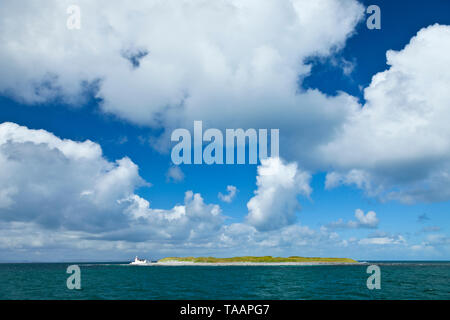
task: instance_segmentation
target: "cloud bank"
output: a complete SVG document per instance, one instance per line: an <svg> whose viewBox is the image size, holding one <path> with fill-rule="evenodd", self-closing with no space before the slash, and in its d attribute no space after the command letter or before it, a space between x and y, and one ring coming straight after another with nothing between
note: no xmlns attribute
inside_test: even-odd
<svg viewBox="0 0 450 320"><path fill-rule="evenodd" d="M448 116L449 57L448 53L449 26L435 25L421 30L402 51L387 51L388 70L376 74L364 92L366 103L362 107L354 97L342 92L332 98L316 90L302 90L298 84L309 75L311 66L304 62L311 56L330 57L343 46L363 17L364 8L355 0L322 0L311 2L306 0L234 1L187 1L180 5L178 1L135 1L133 6L105 1L79 1L82 23L81 30L68 30L66 25L68 1L27 2L27 6L10 0L2 3L4 9L0 14L0 38L2 42L0 65L4 76L0 80L0 92L28 104L38 104L56 100L81 105L88 92L101 99L101 109L132 122L162 129L162 136L152 138L152 146L162 151L169 149L168 134L176 127L190 128L194 120L203 120L208 127L281 128L280 144L291 146L281 150L282 156L290 161L296 161L309 171L328 170L327 187L332 188L343 184L354 185L365 190L368 195L408 203L419 201L443 201L450 198L448 178L450 172ZM5 204L9 196L4 192L0 197Z"/></svg>
<svg viewBox="0 0 450 320"><path fill-rule="evenodd" d="M248 202L249 210L247 218L237 223L227 223L227 219L219 205L206 203L200 194L187 190L183 203L174 205L171 209L152 208L149 201L136 194L138 187L150 185L140 177L138 167L128 157L111 162L103 157L101 147L92 141L79 142L60 138L44 130L34 130L12 123L2 123L0 127L0 231L0 251L5 259L19 260L25 256L46 261L54 261L62 256L66 259L126 259L135 254L151 251L160 255L169 254L186 254L194 249L200 253L223 252L247 254L263 253L267 250L284 254L293 250L301 250L303 254L332 247L343 249L349 244L336 233L325 230L318 231L297 223L295 217L298 207L297 197L301 195L308 196L312 191L309 185L310 175L297 168L296 163L288 163L278 158L264 160L258 169L257 186L254 197ZM362 215L361 220L367 219L370 215Z"/></svg>

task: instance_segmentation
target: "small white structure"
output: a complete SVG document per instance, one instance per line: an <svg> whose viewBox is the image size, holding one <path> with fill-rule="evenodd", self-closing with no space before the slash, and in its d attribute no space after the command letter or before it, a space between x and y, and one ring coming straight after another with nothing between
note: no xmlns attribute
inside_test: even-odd
<svg viewBox="0 0 450 320"><path fill-rule="evenodd" d="M151 262L145 259L142 260L140 259L136 256L134 260L129 264L134 265L143 265L150 264Z"/></svg>

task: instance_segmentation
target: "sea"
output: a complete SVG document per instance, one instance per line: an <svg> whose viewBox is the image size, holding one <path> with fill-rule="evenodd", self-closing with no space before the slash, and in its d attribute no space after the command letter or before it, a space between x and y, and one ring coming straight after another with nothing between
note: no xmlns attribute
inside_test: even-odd
<svg viewBox="0 0 450 320"><path fill-rule="evenodd" d="M450 261L373 261L363 265L280 266L133 266L123 263L0 263L0 300L19 299L145 299L166 300L189 299L195 300L238 299L249 300L258 299L284 299L291 300L314 299L338 300L357 299L433 299L448 300L450 296ZM80 269L80 289L68 289L67 280L71 275L67 273L68 266L76 264ZM368 289L367 280L372 274L367 273L368 265L378 265L380 269L380 289Z"/></svg>

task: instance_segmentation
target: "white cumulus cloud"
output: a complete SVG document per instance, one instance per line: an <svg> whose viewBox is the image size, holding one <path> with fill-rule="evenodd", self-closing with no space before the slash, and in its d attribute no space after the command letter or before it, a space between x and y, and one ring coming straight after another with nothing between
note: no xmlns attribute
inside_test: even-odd
<svg viewBox="0 0 450 320"><path fill-rule="evenodd" d="M366 103L342 128L336 138L322 147L322 155L329 160L334 171L328 174L326 184L330 188L343 184L353 184L367 191L369 195L378 196L386 200L397 199L404 202L445 200L450 198L450 128L447 124L450 120L450 110L447 105L450 100L450 57L448 53L450 49L450 26L434 25L419 31L406 47L399 51L387 51L387 62L389 69L374 76L370 85L364 92Z"/></svg>
<svg viewBox="0 0 450 320"><path fill-rule="evenodd" d="M296 221L296 213L300 208L297 198L298 194L308 197L312 191L309 183L311 177L309 173L302 171L298 168L296 163L285 163L279 158L269 158L261 161L258 171L255 196L251 198L247 205L249 213L246 218L249 224L253 225L259 230L274 230L292 224Z"/></svg>
<svg viewBox="0 0 450 320"><path fill-rule="evenodd" d="M6 221L33 221L46 228L65 228L75 230L101 230L115 228L128 223L122 213L124 207L116 201L128 197L133 193L135 189L147 183L139 176L138 168L130 159L126 157L111 163L103 157L100 146L90 141L80 142L61 139L44 130L32 130L9 122L0 124L0 219Z"/></svg>

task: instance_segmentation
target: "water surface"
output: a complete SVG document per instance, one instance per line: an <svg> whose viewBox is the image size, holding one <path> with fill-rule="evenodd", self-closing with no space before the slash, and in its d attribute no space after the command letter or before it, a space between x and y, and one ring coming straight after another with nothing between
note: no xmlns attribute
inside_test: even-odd
<svg viewBox="0 0 450 320"><path fill-rule="evenodd" d="M335 266L158 266L132 266L121 264L93 264L79 263L81 271L81 290L68 290L66 284L67 276L66 269L71 263L58 263L0 264L0 299L450 299L450 262L373 262L381 267L381 290L367 290L366 281L369 276L366 272L367 265Z"/></svg>

